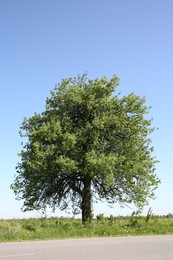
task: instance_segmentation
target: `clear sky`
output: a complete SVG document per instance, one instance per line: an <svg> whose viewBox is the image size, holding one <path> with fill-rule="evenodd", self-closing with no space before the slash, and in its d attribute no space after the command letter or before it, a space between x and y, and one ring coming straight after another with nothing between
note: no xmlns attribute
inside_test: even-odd
<svg viewBox="0 0 173 260"><path fill-rule="evenodd" d="M9 188L14 179L16 165L19 160L18 154L21 149L21 139L18 132L24 117L30 117L36 112L42 112L45 107L45 101L54 85L64 78L78 75L88 71L88 77L93 79L104 75L110 78L116 73L120 78L120 84L118 91L125 95L132 92L147 98L147 104L152 106L150 116L154 118L153 124L160 129L151 135L155 149L154 154L160 162L157 166L156 173L161 178L161 183L156 193L157 199L150 204L154 214L164 214L173 213L173 179L172 175L173 165L173 115L173 14L173 0L94 0L48 0L0 0L0 7L0 118L1 122L0 133L0 208L0 218L22 218L32 216L39 216L39 212L23 213L20 210L22 203L15 200L15 196ZM103 213L117 215L130 214L134 209L122 209L117 205L113 208L109 208L104 204L100 204L95 207L95 214ZM56 216L62 216L61 212L57 211Z"/></svg>

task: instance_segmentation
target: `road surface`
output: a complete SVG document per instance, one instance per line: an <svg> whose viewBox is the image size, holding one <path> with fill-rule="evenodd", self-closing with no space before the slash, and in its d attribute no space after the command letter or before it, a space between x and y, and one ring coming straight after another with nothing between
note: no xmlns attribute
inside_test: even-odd
<svg viewBox="0 0 173 260"><path fill-rule="evenodd" d="M147 236L143 237L127 237L105 238L77 239L62 240L46 241L26 242L4 243L0 243L0 260L29 260L27 259L34 260L169 260L173 259L173 236Z"/></svg>

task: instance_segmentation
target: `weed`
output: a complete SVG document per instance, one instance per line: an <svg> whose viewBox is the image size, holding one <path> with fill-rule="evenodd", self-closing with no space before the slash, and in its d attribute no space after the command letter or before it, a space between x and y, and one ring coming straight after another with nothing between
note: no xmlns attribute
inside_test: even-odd
<svg viewBox="0 0 173 260"><path fill-rule="evenodd" d="M173 234L173 217L161 216L162 217L156 216L152 217L150 216L148 221L146 221L146 217L139 216L134 214L132 216L126 217L121 216L115 217L111 215L109 218L105 217L102 213L90 223L83 225L80 219L70 218L50 218L30 219L0 220L0 241L18 241L31 240L60 239L72 238L89 237L122 236L143 235L156 235Z"/></svg>

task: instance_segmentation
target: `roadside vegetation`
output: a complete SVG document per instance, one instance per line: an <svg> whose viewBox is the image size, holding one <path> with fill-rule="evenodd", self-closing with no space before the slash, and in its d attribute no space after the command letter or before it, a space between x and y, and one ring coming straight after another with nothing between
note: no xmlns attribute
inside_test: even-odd
<svg viewBox="0 0 173 260"><path fill-rule="evenodd" d="M17 241L39 240L60 239L76 238L99 237L106 237L125 236L148 235L166 235L173 234L173 214L169 214L165 216L155 216L151 214L147 214L147 216L137 216L134 214L131 216L126 217L120 216L115 217L111 215L110 217L106 217L105 218L103 214L99 214L91 223L87 223L83 225L80 219L70 218L57 218L53 217L49 218L16 219L8 220L0 220L0 242Z"/></svg>

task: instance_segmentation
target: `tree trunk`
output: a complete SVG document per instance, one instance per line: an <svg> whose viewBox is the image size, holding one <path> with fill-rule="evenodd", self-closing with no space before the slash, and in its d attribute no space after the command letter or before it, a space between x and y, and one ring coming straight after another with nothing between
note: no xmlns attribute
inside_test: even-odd
<svg viewBox="0 0 173 260"><path fill-rule="evenodd" d="M85 224L87 222L91 222L92 218L92 208L91 210L92 205L90 204L92 204L91 199L92 201L91 186L91 181L90 177L86 176L84 178L84 187L82 197L82 223Z"/></svg>

